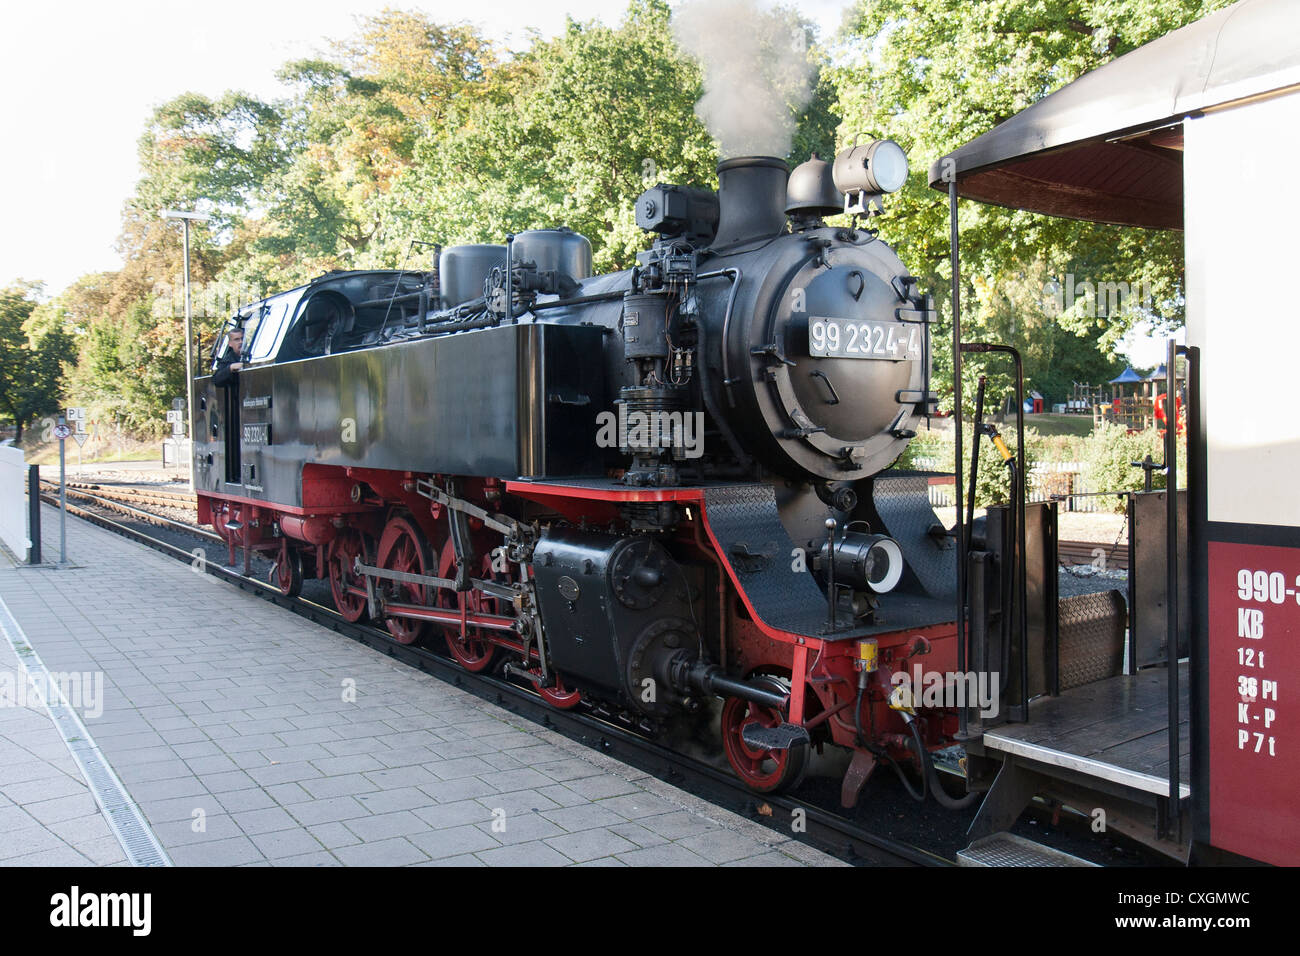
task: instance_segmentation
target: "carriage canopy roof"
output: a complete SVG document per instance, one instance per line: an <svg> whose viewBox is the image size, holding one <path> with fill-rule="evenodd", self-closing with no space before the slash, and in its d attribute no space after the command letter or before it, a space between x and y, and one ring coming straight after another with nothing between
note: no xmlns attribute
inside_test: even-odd
<svg viewBox="0 0 1300 956"><path fill-rule="evenodd" d="M945 191L954 175L960 197L1063 217L1157 228L1182 228L1182 120L1186 116L1251 97L1300 84L1300 0L1246 0L1155 40L1075 80L934 163L929 170L930 185Z"/></svg>

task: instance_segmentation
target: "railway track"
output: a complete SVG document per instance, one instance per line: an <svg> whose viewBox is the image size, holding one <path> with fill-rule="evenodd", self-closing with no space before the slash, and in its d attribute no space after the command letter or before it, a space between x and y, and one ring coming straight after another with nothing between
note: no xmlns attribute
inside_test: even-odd
<svg viewBox="0 0 1300 956"><path fill-rule="evenodd" d="M348 622L334 610L306 599L284 597L278 589L212 560L202 563L204 572L443 680L517 714L780 833L794 838L854 865L893 865L948 866L953 862L919 846L879 835L821 806L790 795L756 795L741 786L731 772L668 749L641 734L581 710L560 711L545 703L535 692L495 676L469 673L446 657L420 646L398 644L384 630ZM68 513L174 558L193 565L195 553L90 509L69 503ZM69 498L123 513L133 520L155 523L192 534L201 539L221 542L219 536L157 516L81 488L68 487ZM58 506L57 491L41 493L43 501ZM804 824L801 831L790 826L797 819Z"/></svg>
<svg viewBox="0 0 1300 956"><path fill-rule="evenodd" d="M115 486L96 483L68 482L67 487L70 494L74 491L89 493L93 492L98 498L129 504L149 505L190 510L196 510L196 496L189 492L174 492L157 489L145 489L132 486ZM46 484L57 486L47 480Z"/></svg>
<svg viewBox="0 0 1300 956"><path fill-rule="evenodd" d="M1127 542L1107 544L1098 542L1078 541L1058 541L1058 563L1065 566L1087 565L1101 562L1101 566L1110 570L1127 570L1129 566L1129 552Z"/></svg>
<svg viewBox="0 0 1300 956"><path fill-rule="evenodd" d="M107 492L99 486L67 483L66 494L70 501L77 500L97 505L131 517L135 520L192 534L202 539L223 544L224 540L217 534L205 530L190 522L179 521L136 507L137 504L149 504L151 499L161 499L160 493L149 493L139 496L130 495L124 489L117 489ZM59 505L59 489L57 483L42 479L42 499L53 505ZM174 498L189 498L190 508L195 508L193 496L171 495L167 500ZM167 503L163 507L182 507L178 504ZM80 511L69 505L69 512Z"/></svg>

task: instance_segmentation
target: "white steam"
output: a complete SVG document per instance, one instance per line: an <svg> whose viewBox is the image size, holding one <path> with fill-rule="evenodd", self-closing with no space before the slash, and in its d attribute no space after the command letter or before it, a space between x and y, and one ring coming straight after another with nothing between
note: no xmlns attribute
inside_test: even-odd
<svg viewBox="0 0 1300 956"><path fill-rule="evenodd" d="M689 0L675 9L672 19L674 35L681 49L699 61L704 73L704 92L694 110L720 144L720 155L723 159L746 155L787 156L799 114L812 98L815 70L808 57L805 28L791 11L762 9L756 0Z"/></svg>

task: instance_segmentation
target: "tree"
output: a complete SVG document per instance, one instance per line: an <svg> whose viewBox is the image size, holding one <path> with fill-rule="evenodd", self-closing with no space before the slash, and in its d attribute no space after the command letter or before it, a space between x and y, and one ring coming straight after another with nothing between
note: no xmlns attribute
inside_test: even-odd
<svg viewBox="0 0 1300 956"><path fill-rule="evenodd" d="M386 227L367 262L397 265L414 239L439 243L500 242L507 232L564 224L592 240L596 271L628 268L649 240L635 224L634 201L648 186L661 182L716 186L717 144L696 115L695 107L703 92L699 66L681 52L671 33L671 10L662 0L632 0L618 27L570 21L564 33L551 40L535 40L530 49L489 73L487 92L476 100L456 102L443 129L427 129L417 142L412 170L396 182L384 205ZM835 94L827 82L819 82L810 105L797 117L794 154L800 162L813 150L828 151L838 119L830 113ZM824 55L811 45L811 28L805 25L814 72Z"/></svg>
<svg viewBox="0 0 1300 956"><path fill-rule="evenodd" d="M59 408L64 374L64 362L71 358L71 339L63 329L56 326L33 335L27 325L38 305L33 296L40 290L20 283L0 292L0 412L13 421L16 429L15 444L21 443L25 426L40 414L55 411Z"/></svg>
<svg viewBox="0 0 1300 956"><path fill-rule="evenodd" d="M882 236L896 245L909 268L946 303L949 247L946 197L928 187L928 163L988 130L1076 77L1169 31L1228 5L1233 0L1012 0L974 4L961 0L931 0L923 6L903 0L859 0L846 32L847 60L836 72L842 143L858 133L897 139L912 159L913 170L904 189L887 199L888 214L879 221ZM1050 282L1064 283L1072 275L1092 281L1142 281L1151 292L1150 308L1098 309L1083 303L1054 317L1054 324L1105 358L1139 318L1149 317L1173 326L1182 319L1182 234L1077 222L966 202L961 213L964 295L963 323L971 339L995 332L997 299L1025 301L1024 291L1005 285L1032 272ZM951 382L950 338L936 327L936 379Z"/></svg>
<svg viewBox="0 0 1300 956"><path fill-rule="evenodd" d="M412 238L440 243L498 241L509 231L565 224L592 240L597 270L626 267L644 244L644 235L635 227L633 204L640 192L657 181L708 183L717 160L712 141L692 111L700 90L698 69L678 52L668 28L669 10L661 0L634 0L619 27L569 22L564 34L552 40L535 40L531 48L494 72L488 91L476 100L456 102L443 128L426 129L416 144L413 169L396 183L383 208L388 225L379 250L391 262L402 255Z"/></svg>

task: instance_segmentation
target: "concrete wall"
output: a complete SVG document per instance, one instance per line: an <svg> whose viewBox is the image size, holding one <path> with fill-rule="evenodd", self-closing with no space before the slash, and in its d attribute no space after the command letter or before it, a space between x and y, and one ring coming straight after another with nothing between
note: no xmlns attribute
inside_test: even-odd
<svg viewBox="0 0 1300 956"><path fill-rule="evenodd" d="M0 450L0 540L21 560L26 560L31 542L28 537L27 521L28 509L26 496L27 468L22 450L4 445Z"/></svg>

